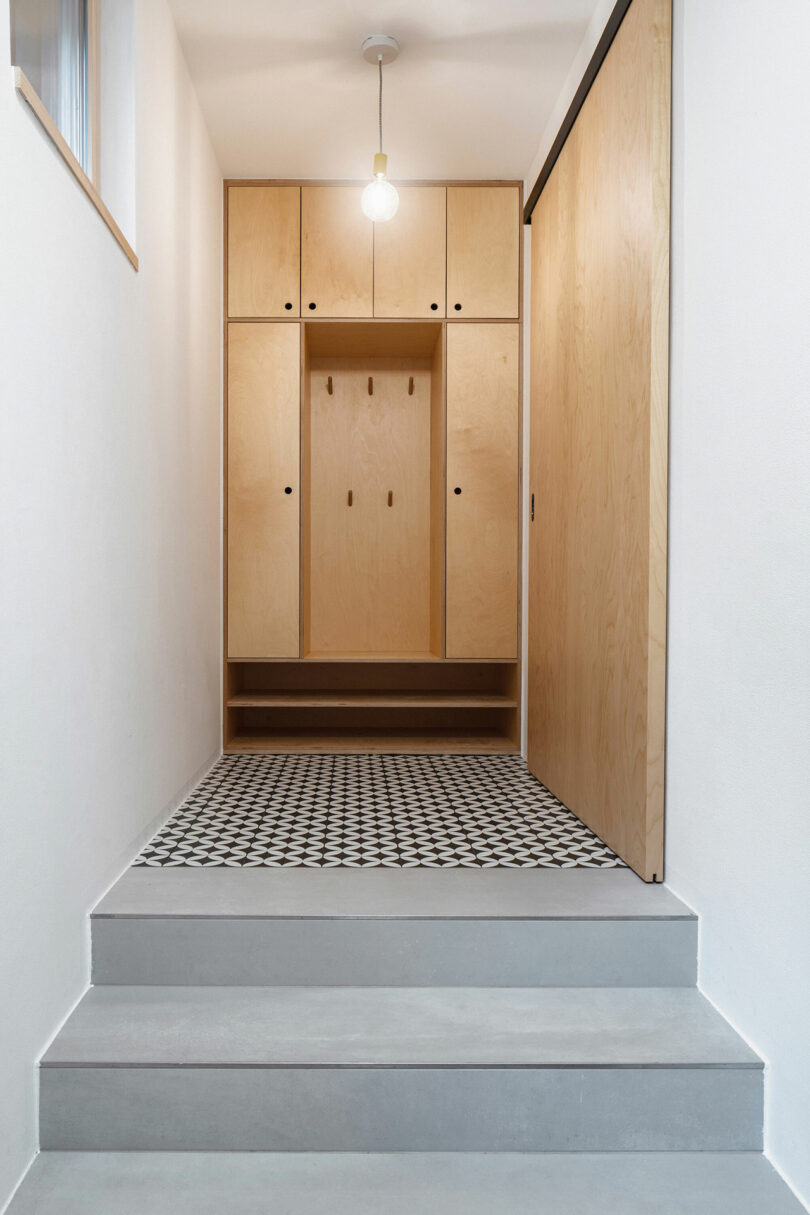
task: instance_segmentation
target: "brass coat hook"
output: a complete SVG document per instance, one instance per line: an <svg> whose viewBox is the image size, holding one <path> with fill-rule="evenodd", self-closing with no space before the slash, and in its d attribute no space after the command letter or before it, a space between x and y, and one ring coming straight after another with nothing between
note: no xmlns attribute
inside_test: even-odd
<svg viewBox="0 0 810 1215"><path fill-rule="evenodd" d="M373 377L369 375L368 380L368 393L370 396L373 395Z"/></svg>
<svg viewBox="0 0 810 1215"><path fill-rule="evenodd" d="M333 395L333 380L331 374L327 380L327 390L329 395Z"/></svg>
<svg viewBox="0 0 810 1215"><path fill-rule="evenodd" d="M408 394L413 396L414 388L414 378L412 375L409 379Z"/></svg>

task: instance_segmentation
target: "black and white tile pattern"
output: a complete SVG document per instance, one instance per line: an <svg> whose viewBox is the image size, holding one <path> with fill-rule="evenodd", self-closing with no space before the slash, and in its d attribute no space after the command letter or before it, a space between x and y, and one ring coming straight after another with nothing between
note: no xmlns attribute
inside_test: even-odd
<svg viewBox="0 0 810 1215"><path fill-rule="evenodd" d="M520 756L484 756L364 754L360 755L233 755L223 757L133 863L146 866L327 867L573 867L610 868L623 862L530 774Z"/></svg>

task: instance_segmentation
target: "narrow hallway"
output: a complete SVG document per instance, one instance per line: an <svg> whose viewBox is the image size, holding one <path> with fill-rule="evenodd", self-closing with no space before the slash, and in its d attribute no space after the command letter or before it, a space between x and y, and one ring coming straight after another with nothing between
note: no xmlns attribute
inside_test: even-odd
<svg viewBox="0 0 810 1215"><path fill-rule="evenodd" d="M0 911L0 1215L799 1215L810 1210L810 836L807 831L810 720L810 296L808 0L442 0L0 0L0 240L2 665Z"/></svg>

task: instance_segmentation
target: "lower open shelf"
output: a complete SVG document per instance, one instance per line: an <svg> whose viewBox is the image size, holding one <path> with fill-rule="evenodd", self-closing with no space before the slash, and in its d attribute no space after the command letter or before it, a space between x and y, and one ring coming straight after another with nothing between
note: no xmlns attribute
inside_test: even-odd
<svg viewBox="0 0 810 1215"><path fill-rule="evenodd" d="M459 693L426 691L420 692L348 691L310 691L293 690L268 692L240 692L228 698L227 708L265 708L426 709L474 710L479 709L517 709L517 700L504 695L471 692Z"/></svg>
<svg viewBox="0 0 810 1215"><path fill-rule="evenodd" d="M342 728L334 730L313 728L304 730L268 729L236 734L225 747L226 753L313 753L348 754L352 753L443 754L515 754L520 749L509 737L486 730L446 731L400 731Z"/></svg>
<svg viewBox="0 0 810 1215"><path fill-rule="evenodd" d="M408 663L312 662L291 661L272 663L228 661L223 742L226 753L263 752L357 753L361 752L489 754L517 753L520 739L520 700L518 664L472 663L462 665L420 661Z"/></svg>

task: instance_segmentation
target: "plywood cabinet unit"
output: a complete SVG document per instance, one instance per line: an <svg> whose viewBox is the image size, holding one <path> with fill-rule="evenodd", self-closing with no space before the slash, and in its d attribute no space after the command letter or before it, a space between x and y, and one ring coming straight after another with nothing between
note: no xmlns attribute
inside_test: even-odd
<svg viewBox="0 0 810 1215"><path fill-rule="evenodd" d="M302 313L306 316L334 318L371 317L373 313L374 251L374 229L360 207L361 188L351 186L303 186L301 193L302 238L301 264Z"/></svg>
<svg viewBox="0 0 810 1215"><path fill-rule="evenodd" d="M266 185L253 183L229 185L227 238L228 314L230 318L384 318L519 319L520 274L520 190L516 185L399 186L400 206L394 220L373 226L360 209L361 187L345 185Z"/></svg>
<svg viewBox="0 0 810 1215"><path fill-rule="evenodd" d="M450 186L447 191L447 317L496 318L519 318L520 244L520 192L515 186Z"/></svg>
<svg viewBox="0 0 810 1215"><path fill-rule="evenodd" d="M227 264L229 317L297 317L300 313L300 189L296 186L232 186L228 190Z"/></svg>
<svg viewBox="0 0 810 1215"><path fill-rule="evenodd" d="M299 650L300 361L299 326L280 323L231 323L228 328L227 503L227 571L228 657L298 656Z"/></svg>
<svg viewBox="0 0 810 1215"><path fill-rule="evenodd" d="M519 186L400 186L400 209L390 224L373 225L361 212L359 187L339 184L227 183L227 226L226 533L224 743L226 750L515 752L520 742L520 678L518 662L519 319L508 319L520 246ZM468 205L481 265L457 235L454 248L465 256L468 307L461 318L447 317L448 193L477 195ZM462 222L466 207L455 204L454 223ZM288 286L300 270L301 296ZM513 227L508 242L502 230L507 214Z"/></svg>
<svg viewBox="0 0 810 1215"><path fill-rule="evenodd" d="M400 204L394 221L376 225L374 252L374 316L383 318L441 317L445 314L446 239L446 187L399 187Z"/></svg>
<svg viewBox="0 0 810 1215"><path fill-rule="evenodd" d="M517 658L519 337L517 324L447 325L447 565L446 650L448 658Z"/></svg>

